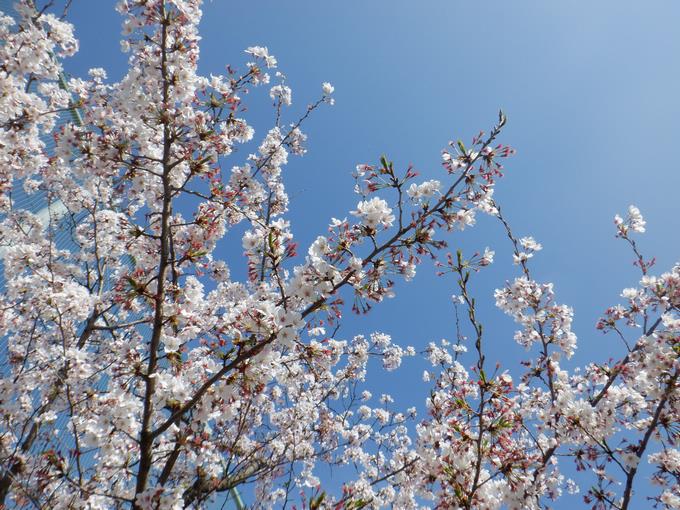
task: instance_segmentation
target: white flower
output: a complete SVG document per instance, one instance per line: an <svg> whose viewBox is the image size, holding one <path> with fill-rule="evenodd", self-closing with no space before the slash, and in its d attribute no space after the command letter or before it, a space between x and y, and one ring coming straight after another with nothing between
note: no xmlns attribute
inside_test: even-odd
<svg viewBox="0 0 680 510"><path fill-rule="evenodd" d="M422 202L433 196L440 191L441 183L436 180L428 180L419 185L413 183L406 192L412 200L416 202Z"/></svg>
<svg viewBox="0 0 680 510"><path fill-rule="evenodd" d="M519 240L520 245L526 250L513 255L513 260L514 264L518 265L524 262L533 257L534 252L542 250L542 246L540 243L536 242L534 238L529 236L530 237L524 237Z"/></svg>
<svg viewBox="0 0 680 510"><path fill-rule="evenodd" d="M286 106L290 106L292 103L292 91L289 86L281 85L276 85L270 89L270 96L273 100L280 99L281 103Z"/></svg>
<svg viewBox="0 0 680 510"><path fill-rule="evenodd" d="M178 351L179 347L180 347L181 343L180 339L175 336L168 336L163 337L163 341L166 353L174 352Z"/></svg>
<svg viewBox="0 0 680 510"><path fill-rule="evenodd" d="M356 167L355 177L362 177L371 169L370 165L364 164L357 164Z"/></svg>
<svg viewBox="0 0 680 510"><path fill-rule="evenodd" d="M373 411L376 419L382 424L385 424L389 421L390 417L390 412L384 409L378 408Z"/></svg>
<svg viewBox="0 0 680 510"><path fill-rule="evenodd" d="M257 58L260 58L264 60L265 64L268 68L275 68L277 64L276 58L268 53L268 47L252 46L254 47L248 47L245 52L252 55Z"/></svg>
<svg viewBox="0 0 680 510"><path fill-rule="evenodd" d="M513 262L516 266L527 260L533 257L533 253L519 252L519 254L513 254Z"/></svg>
<svg viewBox="0 0 680 510"><path fill-rule="evenodd" d="M365 420L371 417L371 410L368 406L364 405L363 405L359 407L358 412L361 417L361 419Z"/></svg>
<svg viewBox="0 0 680 510"><path fill-rule="evenodd" d="M627 299L632 299L636 298L638 294L638 290L635 288L626 288L622 290L621 296Z"/></svg>
<svg viewBox="0 0 680 510"><path fill-rule="evenodd" d="M451 228L457 228L461 230L464 230L466 226L473 226L476 220L475 217L475 211L472 209L461 209L452 214L448 223Z"/></svg>
<svg viewBox="0 0 680 510"><path fill-rule="evenodd" d="M637 467L641 458L633 451L626 451L621 454L621 461L628 469Z"/></svg>
<svg viewBox="0 0 680 510"><path fill-rule="evenodd" d="M524 237L520 239L520 243L524 249L534 251L539 251L542 249L542 245L540 243L536 242L534 238L529 236L530 237Z"/></svg>
<svg viewBox="0 0 680 510"><path fill-rule="evenodd" d="M361 218L362 224L370 228L375 228L379 225L383 225L385 228L392 226L395 217L392 213L392 209L388 205L386 201L377 197L371 199L366 201L360 201L357 206L357 210L350 212L355 216Z"/></svg>
<svg viewBox="0 0 680 510"><path fill-rule="evenodd" d="M633 205L629 206L629 217L630 227L634 232L641 233L645 233L645 228L646 222L643 218L638 208Z"/></svg>
<svg viewBox="0 0 680 510"><path fill-rule="evenodd" d="M487 246L482 255L479 264L482 266L486 266L492 264L494 259L495 251L490 250Z"/></svg>
<svg viewBox="0 0 680 510"><path fill-rule="evenodd" d="M363 269L362 260L363 259L353 256L349 259L348 263L349 267L353 270L357 272L361 271Z"/></svg>
<svg viewBox="0 0 680 510"><path fill-rule="evenodd" d="M641 214L639 209L635 205L630 205L628 209L628 216L625 221L619 214L615 215L614 222L617 228L619 236L626 236L629 230L638 233L644 233L646 222Z"/></svg>
<svg viewBox="0 0 680 510"><path fill-rule="evenodd" d="M398 368L401 364L402 358L404 354L403 350L398 346L391 346L384 351L383 356L383 368L388 371L392 371Z"/></svg>
<svg viewBox="0 0 680 510"><path fill-rule="evenodd" d="M568 493L574 495L574 494L578 494L580 490L579 487L574 480L570 479L568 479L566 483Z"/></svg>
<svg viewBox="0 0 680 510"><path fill-rule="evenodd" d="M331 95L334 91L334 87L329 82L325 82L322 84L322 88L324 95Z"/></svg>

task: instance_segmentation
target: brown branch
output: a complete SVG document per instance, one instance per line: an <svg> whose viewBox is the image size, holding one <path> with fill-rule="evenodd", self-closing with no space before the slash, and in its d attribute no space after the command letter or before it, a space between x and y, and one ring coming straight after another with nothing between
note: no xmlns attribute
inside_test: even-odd
<svg viewBox="0 0 680 510"><path fill-rule="evenodd" d="M153 406L152 399L155 392L155 378L151 377L156 370L158 359L158 351L164 322L163 307L165 297L165 286L166 274L169 266L170 246L170 220L172 209L172 193L170 183L170 161L172 141L169 123L170 119L165 114L168 110L170 82L168 71L167 58L168 31L169 21L164 2L160 2L159 11L161 26L161 60L160 67L162 79L162 94L164 111L161 120L163 127L163 199L161 217L160 250L156 292L154 298L155 310L152 333L149 345L149 358L145 380L145 389L142 420L139 442L140 453L135 492L136 495L142 493L146 488L152 465L154 435L151 430L151 420L153 412ZM136 501L132 509L139 509Z"/></svg>
<svg viewBox="0 0 680 510"><path fill-rule="evenodd" d="M653 415L652 420L635 452L639 462L646 449L649 441L658 424L662 412L670 396L675 389L675 384L678 377L677 370L668 382L662 397ZM637 472L637 465L631 467L627 474L621 510L627 510L629 505L632 494L633 483Z"/></svg>

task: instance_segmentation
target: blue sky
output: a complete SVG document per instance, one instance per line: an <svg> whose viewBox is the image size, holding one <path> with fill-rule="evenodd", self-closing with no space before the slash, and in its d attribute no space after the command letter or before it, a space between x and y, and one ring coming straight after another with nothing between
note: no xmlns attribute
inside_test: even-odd
<svg viewBox="0 0 680 510"><path fill-rule="evenodd" d="M519 154L506 162L506 177L499 182L496 195L517 235L532 235L545 247L533 261L534 278L554 282L558 300L574 307L579 349L570 366L619 355L617 340L594 331L595 321L604 309L618 302L621 288L633 286L638 278L625 244L614 239L613 215L636 203L648 221L648 232L640 240L643 253L657 257L657 271L661 272L680 260L680 178L676 154L680 113L680 38L677 31L680 3L673 1L636 2L625 0L548 2L543 0L467 2L455 0L346 0L342 2L256 0L244 2L214 0L203 7L201 72L220 73L228 63L239 67L247 60L242 49L252 45L268 45L293 89L292 121L319 95L322 80L334 84L336 105L317 112L305 127L310 140L307 156L293 159L287 168L293 230L303 247L325 230L330 217L344 217L356 204L350 173L357 163L373 163L384 153L402 168L412 163L424 178L446 178L440 166L440 151L450 139L469 140L478 130L491 128L501 107L510 120L500 140L515 147ZM346 320L339 336L383 330L398 342L423 348L429 341L453 337L454 325L450 295L455 291L453 279L438 278L429 264L422 265L415 282L397 285L397 298L375 308L369 316ZM512 321L493 307L492 290L518 274L499 224L482 219L474 229L448 238L452 248L462 248L467 255L488 246L497 251L496 264L472 280L486 330L491 362L497 358L510 366L525 354L514 342ZM123 75L126 57L118 51L120 20L110 0L74 0L71 17L81 41L81 52L65 65L76 76L90 67L105 67L113 80ZM423 365L410 361L395 376L380 376L371 383L376 393L389 390L403 406L423 403L428 387L419 381ZM273 122L266 89L250 96L251 120L261 135ZM240 243L234 238L224 255L238 273ZM571 508L567 499L555 508Z"/></svg>

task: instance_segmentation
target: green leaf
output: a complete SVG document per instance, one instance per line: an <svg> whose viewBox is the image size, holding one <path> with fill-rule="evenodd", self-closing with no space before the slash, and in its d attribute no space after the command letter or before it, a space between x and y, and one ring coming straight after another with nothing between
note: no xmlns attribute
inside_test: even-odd
<svg viewBox="0 0 680 510"><path fill-rule="evenodd" d="M390 170L391 163L389 163L384 155L380 157L380 162L382 167L383 173L389 173L389 168Z"/></svg>
<svg viewBox="0 0 680 510"><path fill-rule="evenodd" d="M309 505L310 510L317 510L321 508L321 506L325 499L326 495L325 491L324 491L316 498L312 498L310 501L310 507Z"/></svg>

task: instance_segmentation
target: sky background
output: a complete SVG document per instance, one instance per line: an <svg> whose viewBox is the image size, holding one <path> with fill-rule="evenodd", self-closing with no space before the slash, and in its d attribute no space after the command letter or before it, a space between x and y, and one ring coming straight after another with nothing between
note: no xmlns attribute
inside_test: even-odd
<svg viewBox="0 0 680 510"><path fill-rule="evenodd" d="M501 107L510 120L499 140L518 149L517 156L506 161L506 176L498 183L496 195L517 236L532 235L545 247L532 261L534 279L554 282L558 301L574 307L579 347L568 368L620 355L622 349L613 336L602 336L593 326L603 310L619 301L620 290L635 285L639 277L625 244L614 239L613 216L635 203L647 220L648 231L639 241L644 255L657 257L656 272L663 272L680 260L680 176L677 163L680 75L680 4L676 1L504 1L466 2L455 0L345 0L341 2L255 0L244 2L217 0L205 3L200 68L203 74L223 72L226 63L242 68L247 58L242 49L252 45L268 46L293 90L293 104L287 115L292 122L320 95L320 82L329 81L335 86L336 105L316 112L303 130L310 136L307 156L291 159L286 171L293 231L303 247L325 231L330 217L346 217L357 201L350 174L357 163L375 163L383 153L402 169L412 163L424 179L447 179L440 165L440 151L450 139L468 140L481 129L489 131ZM431 341L455 337L451 296L456 291L454 279L436 277L430 264L423 264L414 283L397 282L397 297L376 307L367 317L347 317L339 334L341 339L378 330L391 334L396 342L422 349ZM485 329L489 363L499 360L510 369L526 353L513 342L513 322L493 307L493 290L518 275L500 224L482 217L475 228L447 238L453 250L460 248L469 255L488 246L497 252L495 264L471 280ZM65 64L70 73L82 76L89 67L104 67L114 81L124 74L126 58L119 50L120 19L109 0L74 0L70 18L75 23L82 50ZM376 369L368 386L376 394L388 390L401 406L422 405L430 387L421 381L423 363L407 360L402 369L389 376ZM261 88L247 98L257 141L274 122L267 88ZM235 275L246 273L239 240L232 237L223 252ZM566 498L554 508L571 509L575 500ZM241 162L251 147L226 166Z"/></svg>

